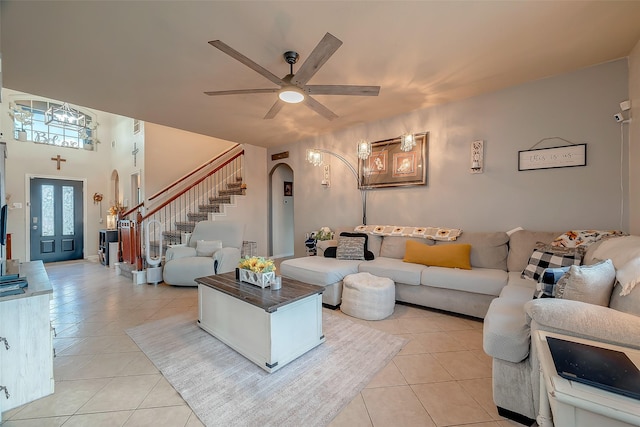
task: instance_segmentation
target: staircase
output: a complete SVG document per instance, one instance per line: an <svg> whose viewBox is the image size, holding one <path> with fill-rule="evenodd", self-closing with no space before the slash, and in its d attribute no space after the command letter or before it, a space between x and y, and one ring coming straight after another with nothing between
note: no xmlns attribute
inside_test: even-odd
<svg viewBox="0 0 640 427"><path fill-rule="evenodd" d="M223 216L226 214L225 207L234 205L234 196L242 196L246 194L246 186L243 182L243 177L237 176L236 182L226 183L226 189L219 190L217 196L208 197L206 204L198 204L197 208L198 212L188 212L186 217L187 221L177 221L174 223L175 229L168 231L163 231L163 252L167 250L168 245L181 243L181 237L182 233L192 233L196 223L204 220L208 220L211 216ZM159 245L159 241L150 241L150 249L154 255L158 253Z"/></svg>
<svg viewBox="0 0 640 427"><path fill-rule="evenodd" d="M145 255L147 251L152 257L157 257L160 249L159 240L162 234L163 245L163 254L168 245L181 244L181 234L192 232L197 222L204 220L215 220L216 217L225 216L227 207L235 205L235 198L246 195L246 185L243 180L244 149L237 144L226 152L206 163L150 197L147 202L139 205L124 213L118 221L120 233L122 257L121 270L125 272L144 269L146 265ZM145 247L145 233L147 233L147 223L149 223L149 246Z"/></svg>

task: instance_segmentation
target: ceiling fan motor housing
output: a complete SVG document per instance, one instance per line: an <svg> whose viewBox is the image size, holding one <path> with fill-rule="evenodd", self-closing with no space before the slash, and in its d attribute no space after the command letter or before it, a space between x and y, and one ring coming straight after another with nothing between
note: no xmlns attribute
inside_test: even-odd
<svg viewBox="0 0 640 427"><path fill-rule="evenodd" d="M298 59L299 59L299 55L297 52L293 51L288 51L283 54L284 58L287 63L292 65L296 63L297 63Z"/></svg>

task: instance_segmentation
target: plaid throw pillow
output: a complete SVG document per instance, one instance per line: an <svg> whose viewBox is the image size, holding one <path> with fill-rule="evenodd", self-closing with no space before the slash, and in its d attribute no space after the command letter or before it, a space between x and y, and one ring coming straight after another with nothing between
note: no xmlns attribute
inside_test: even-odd
<svg viewBox="0 0 640 427"><path fill-rule="evenodd" d="M545 269L550 268L565 267L573 265L580 265L583 255L582 251L573 250L561 248L555 248L542 243L538 243L529 259L528 264L522 273L522 278L533 280L537 282Z"/></svg>
<svg viewBox="0 0 640 427"><path fill-rule="evenodd" d="M556 294L556 285L559 279L568 271L570 267L561 267L559 268L548 268L544 270L539 279L539 281L536 287L536 292L534 296L536 298L554 298Z"/></svg>

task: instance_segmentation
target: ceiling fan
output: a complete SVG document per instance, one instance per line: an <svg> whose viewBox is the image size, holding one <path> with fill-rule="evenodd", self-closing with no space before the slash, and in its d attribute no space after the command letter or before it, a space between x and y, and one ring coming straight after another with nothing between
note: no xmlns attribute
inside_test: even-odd
<svg viewBox="0 0 640 427"><path fill-rule="evenodd" d="M320 68L337 50L343 42L327 32L295 74L293 72L293 65L298 61L299 53L292 51L288 51L283 54L285 60L290 66L290 73L284 77L280 78L218 39L208 43L252 69L280 87L276 88L227 90L223 91L209 91L204 93L211 96L222 95L264 93L278 93L279 97L264 117L264 119L273 119L286 103L293 103L304 102L308 107L328 120L333 120L339 116L309 95L342 95L375 96L379 94L380 86L338 85L310 85L306 84L317 72Z"/></svg>

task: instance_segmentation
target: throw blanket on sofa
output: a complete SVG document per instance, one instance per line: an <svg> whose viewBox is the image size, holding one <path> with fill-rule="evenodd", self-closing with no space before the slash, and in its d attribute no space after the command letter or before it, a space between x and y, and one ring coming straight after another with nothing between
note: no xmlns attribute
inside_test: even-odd
<svg viewBox="0 0 640 427"><path fill-rule="evenodd" d="M449 241L454 241L462 234L462 230L453 228L429 227L411 227L399 226L377 225L360 225L355 228L355 231L373 235L386 236L416 237L434 240Z"/></svg>

